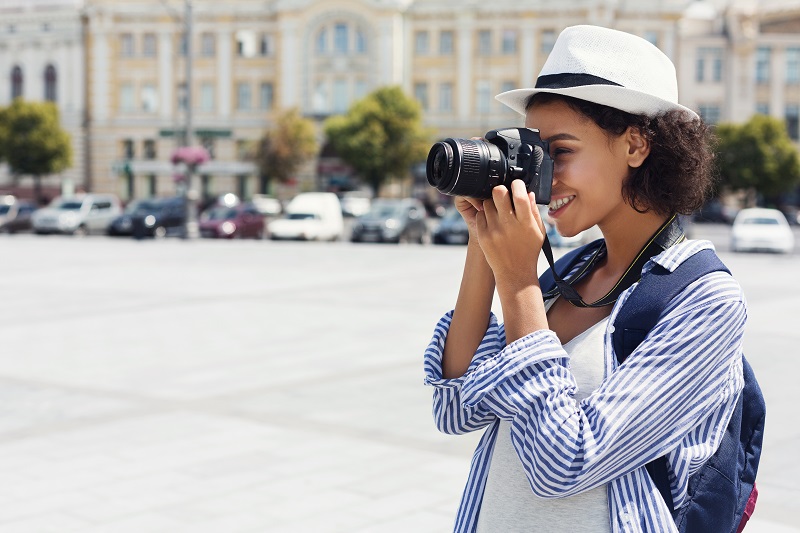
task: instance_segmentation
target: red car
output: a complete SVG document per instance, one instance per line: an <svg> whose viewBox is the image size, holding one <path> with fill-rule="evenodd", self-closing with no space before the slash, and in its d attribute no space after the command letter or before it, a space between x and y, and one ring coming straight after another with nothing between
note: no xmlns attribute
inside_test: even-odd
<svg viewBox="0 0 800 533"><path fill-rule="evenodd" d="M231 206L216 206L203 213L200 219L200 233L202 237L211 238L248 238L263 239L265 232L265 221L263 216L254 205L248 203Z"/></svg>

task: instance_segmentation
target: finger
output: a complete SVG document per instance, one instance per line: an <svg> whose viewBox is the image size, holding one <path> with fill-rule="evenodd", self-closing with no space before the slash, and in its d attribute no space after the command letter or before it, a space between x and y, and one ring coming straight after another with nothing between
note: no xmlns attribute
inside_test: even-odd
<svg viewBox="0 0 800 533"><path fill-rule="evenodd" d="M541 215L538 204L536 202L535 194L531 191L528 196L533 218L535 222L543 234L546 234L546 227L542 218Z"/></svg>
<svg viewBox="0 0 800 533"><path fill-rule="evenodd" d="M492 188L492 197L498 216L498 220L507 223L510 219L514 218L514 206L511 199L511 194L507 187L500 185Z"/></svg>
<svg viewBox="0 0 800 533"><path fill-rule="evenodd" d="M482 200L470 197L467 197L466 200L478 211L482 211L483 209L483 204Z"/></svg>
<svg viewBox="0 0 800 533"><path fill-rule="evenodd" d="M498 215L496 206L494 200L490 198L491 199L485 199L482 204L483 208L483 212L485 216L488 227L495 226L498 222Z"/></svg>
<svg viewBox="0 0 800 533"><path fill-rule="evenodd" d="M485 233L487 229L488 225L487 223L485 211L479 211L476 215L475 220L478 237L479 245L480 243L481 235Z"/></svg>
<svg viewBox="0 0 800 533"><path fill-rule="evenodd" d="M522 223L527 224L531 223L533 221L532 206L530 202L530 198L524 182L520 179L512 180L511 187L512 199L516 218Z"/></svg>

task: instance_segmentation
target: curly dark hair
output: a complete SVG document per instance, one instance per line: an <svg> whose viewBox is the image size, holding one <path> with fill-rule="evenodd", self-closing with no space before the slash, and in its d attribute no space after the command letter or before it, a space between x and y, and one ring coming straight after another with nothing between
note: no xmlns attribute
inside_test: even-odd
<svg viewBox="0 0 800 533"><path fill-rule="evenodd" d="M633 114L610 107L566 96L549 93L537 93L529 98L526 104L526 111L535 103L562 101L579 113L590 119L611 136L621 136L630 126L636 129L650 142L650 154L639 168L633 169L623 186L622 196L635 209L640 212L653 211L661 215L690 214L702 206L713 189L715 181L714 168L713 133L702 120L689 118L683 112L675 110L653 117Z"/></svg>

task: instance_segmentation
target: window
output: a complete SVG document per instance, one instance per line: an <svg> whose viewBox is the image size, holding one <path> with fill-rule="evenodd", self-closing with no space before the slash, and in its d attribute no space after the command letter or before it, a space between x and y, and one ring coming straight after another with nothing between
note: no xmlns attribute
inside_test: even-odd
<svg viewBox="0 0 800 533"><path fill-rule="evenodd" d="M769 116L770 114L770 107L768 102L760 102L756 104L756 112L757 114Z"/></svg>
<svg viewBox="0 0 800 533"><path fill-rule="evenodd" d="M800 140L800 104L787 104L785 112L785 118L788 136L794 141Z"/></svg>
<svg viewBox="0 0 800 533"><path fill-rule="evenodd" d="M447 30L440 33L439 50L440 55L452 55L454 50L454 40L452 31Z"/></svg>
<svg viewBox="0 0 800 533"><path fill-rule="evenodd" d="M427 83L421 82L423 83L415 83L414 88L414 94L415 98L419 103L423 110L428 110L428 87Z"/></svg>
<svg viewBox="0 0 800 533"><path fill-rule="evenodd" d="M426 31L417 31L415 34L415 53L419 55L424 55L428 54L429 50L429 33Z"/></svg>
<svg viewBox="0 0 800 533"><path fill-rule="evenodd" d="M237 56L249 58L256 56L256 41L257 41L255 32L244 30L236 32L237 50Z"/></svg>
<svg viewBox="0 0 800 533"><path fill-rule="evenodd" d="M143 35L142 48L142 55L145 57L156 57L157 53L157 46L156 35L152 33L146 33Z"/></svg>
<svg viewBox="0 0 800 533"><path fill-rule="evenodd" d="M518 38L517 31L513 29L507 29L503 31L502 38L502 54L513 54L517 52L517 46Z"/></svg>
<svg viewBox="0 0 800 533"><path fill-rule="evenodd" d="M478 55L489 55L492 53L491 34L491 30L482 30L478 32Z"/></svg>
<svg viewBox="0 0 800 533"><path fill-rule="evenodd" d="M124 112L131 112L136 110L135 95L135 90L133 84L129 83L121 84L120 91L120 110Z"/></svg>
<svg viewBox="0 0 800 533"><path fill-rule="evenodd" d="M367 94L368 90L368 83L364 80L356 80L355 85L354 95L355 99L360 99L364 98Z"/></svg>
<svg viewBox="0 0 800 533"><path fill-rule="evenodd" d="M713 47L704 47L697 50L696 71L696 81L699 82L709 81L714 82L722 82L722 68L723 52L721 48Z"/></svg>
<svg viewBox="0 0 800 533"><path fill-rule="evenodd" d="M206 112L213 112L215 109L215 87L213 83L206 82L201 84L200 91L200 110Z"/></svg>
<svg viewBox="0 0 800 533"><path fill-rule="evenodd" d="M148 192L149 196L153 197L157 196L157 176L152 174L147 176L148 184Z"/></svg>
<svg viewBox="0 0 800 533"><path fill-rule="evenodd" d="M201 145L205 148L208 153L211 160L215 159L215 138L210 136L201 136L199 139Z"/></svg>
<svg viewBox="0 0 800 533"><path fill-rule="evenodd" d="M317 35L316 48L318 54L323 54L327 53L327 28L322 27Z"/></svg>
<svg viewBox="0 0 800 533"><path fill-rule="evenodd" d="M336 53L345 54L348 52L348 43L349 39L348 30L348 26L343 23L337 23L334 27L334 49Z"/></svg>
<svg viewBox="0 0 800 533"><path fill-rule="evenodd" d="M333 111L336 113L343 113L347 110L348 102L347 84L346 80L340 79L334 80L333 93Z"/></svg>
<svg viewBox="0 0 800 533"><path fill-rule="evenodd" d="M490 82L487 80L479 80L476 89L476 111L479 113L488 113L490 110L491 95L490 88Z"/></svg>
<svg viewBox="0 0 800 533"><path fill-rule="evenodd" d="M146 139L143 143L143 155L144 159L149 160L153 160L157 159L156 141L152 139Z"/></svg>
<svg viewBox="0 0 800 533"><path fill-rule="evenodd" d="M649 30L644 32L643 37L646 40L655 46L658 47L659 43L658 42L658 31Z"/></svg>
<svg viewBox="0 0 800 533"><path fill-rule="evenodd" d="M187 87L186 83L178 83L176 92L177 100L177 106L179 110L184 111L187 109Z"/></svg>
<svg viewBox="0 0 800 533"><path fill-rule="evenodd" d="M273 108L274 98L274 88L272 82L262 82L260 86L260 109L264 110L268 110Z"/></svg>
<svg viewBox="0 0 800 533"><path fill-rule="evenodd" d="M134 57L134 39L132 34L128 33L123 33L120 37L120 53L122 57Z"/></svg>
<svg viewBox="0 0 800 533"><path fill-rule="evenodd" d="M156 86L153 84L146 84L142 86L141 100L142 110L145 112L156 112L158 109L158 94Z"/></svg>
<svg viewBox="0 0 800 533"><path fill-rule="evenodd" d="M366 53L367 49L366 40L364 33L361 29L357 29L355 35L355 53L361 54Z"/></svg>
<svg viewBox="0 0 800 533"><path fill-rule="evenodd" d="M552 50L555 43L556 38L556 34L554 30L544 30L541 35L541 42L540 51L545 54L549 54Z"/></svg>
<svg viewBox="0 0 800 533"><path fill-rule="evenodd" d="M23 96L23 74L22 70L20 66L17 65L12 68L11 75L11 98L14 99Z"/></svg>
<svg viewBox="0 0 800 533"><path fill-rule="evenodd" d="M185 32L178 37L179 41L179 55L186 58L188 51L188 43L187 38Z"/></svg>
<svg viewBox="0 0 800 533"><path fill-rule="evenodd" d="M516 85L514 81L505 81L501 84L501 88L500 93L510 91L514 89ZM501 111L505 113L515 113L511 108L499 102L498 103L501 107Z"/></svg>
<svg viewBox="0 0 800 533"><path fill-rule="evenodd" d="M124 159L130 160L135 157L135 145L133 139L124 139L121 146L122 150L122 155Z"/></svg>
<svg viewBox="0 0 800 533"><path fill-rule="evenodd" d="M214 57L216 52L216 42L215 35L209 32L204 32L206 33L201 34L200 51L200 55L203 57Z"/></svg>
<svg viewBox="0 0 800 533"><path fill-rule="evenodd" d="M324 113L329 110L328 95L328 87L325 81L318 81L316 84L312 100L312 107L315 112Z"/></svg>
<svg viewBox="0 0 800 533"><path fill-rule="evenodd" d="M45 96L45 100L52 102L57 101L57 79L56 70L54 66L51 64L45 68L44 75Z"/></svg>
<svg viewBox="0 0 800 533"><path fill-rule="evenodd" d="M702 120L706 123L710 125L717 124L720 120L720 108L716 105L711 105L703 104L699 106L699 114Z"/></svg>
<svg viewBox="0 0 800 533"><path fill-rule="evenodd" d="M444 112L448 112L452 111L453 107L453 84L449 82L445 82L440 85L439 96L439 110Z"/></svg>
<svg viewBox="0 0 800 533"><path fill-rule="evenodd" d="M274 40L272 34L264 34L261 36L260 47L260 56L270 56L274 54Z"/></svg>
<svg viewBox="0 0 800 533"><path fill-rule="evenodd" d="M252 105L252 101L251 88L250 84L245 82L241 82L237 84L237 109L242 110L247 110L251 109Z"/></svg>
<svg viewBox="0 0 800 533"><path fill-rule="evenodd" d="M786 58L787 62L786 67L786 83L792 85L796 85L800 84L800 47L791 47L786 49Z"/></svg>
<svg viewBox="0 0 800 533"><path fill-rule="evenodd" d="M768 83L770 75L770 63L771 49L768 47L759 47L756 52L756 82L760 84L764 84Z"/></svg>

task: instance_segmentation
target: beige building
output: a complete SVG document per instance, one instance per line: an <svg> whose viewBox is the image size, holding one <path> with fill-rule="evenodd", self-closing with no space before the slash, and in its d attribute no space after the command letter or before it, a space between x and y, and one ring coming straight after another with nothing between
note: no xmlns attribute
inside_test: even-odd
<svg viewBox="0 0 800 533"><path fill-rule="evenodd" d="M756 112L784 118L797 141L798 82L800 63L800 0L575 0L553 1L401 0L191 0L84 0L79 8L83 29L87 161L82 180L96 190L115 192L126 198L176 193L171 153L182 141L187 122L191 127L191 143L206 145L214 159L200 168L199 188L207 196L231 191L246 197L263 189L257 171L246 155L280 110L295 106L320 124L328 115L345 112L351 103L382 85L399 84L422 105L426 123L442 136L476 136L496 127L521 125L522 119L495 102L494 95L505 90L532 85L558 33L566 26L584 23L604 25L640 35L660 47L677 65L682 103L698 111L708 122L743 121ZM348 180L347 168L327 156L304 166L297 188L325 187ZM184 37L187 19L191 21L191 62L188 66ZM8 70L9 60L0 38L0 67ZM187 77L190 82L191 113L187 115ZM8 98L0 91L0 106Z"/></svg>

